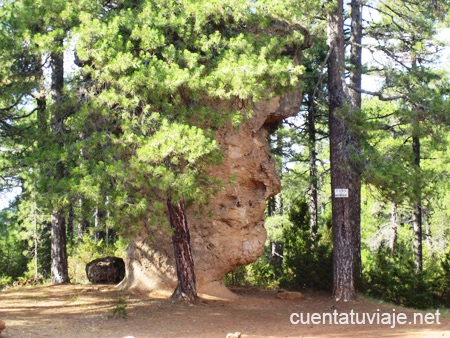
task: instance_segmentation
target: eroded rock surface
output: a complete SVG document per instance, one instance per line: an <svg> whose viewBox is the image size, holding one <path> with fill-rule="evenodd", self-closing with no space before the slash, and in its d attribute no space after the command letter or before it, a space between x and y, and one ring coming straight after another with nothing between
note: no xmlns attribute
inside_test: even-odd
<svg viewBox="0 0 450 338"><path fill-rule="evenodd" d="M86 274L89 281L94 284L116 284L120 282L124 279L125 275L125 264L123 259L118 257L105 257L96 259L90 262L86 266Z"/></svg>
<svg viewBox="0 0 450 338"><path fill-rule="evenodd" d="M298 113L301 100L301 93L293 92L255 105L253 117L237 129L227 126L219 131L217 139L225 154L225 161L219 166L211 169L211 174L221 179L225 182L235 176L235 181L218 194L211 203L213 217L196 213L194 209L188 209L188 216L197 282L198 293L222 297L233 297L232 293L227 290L222 281L225 274L239 266L253 262L262 254L266 238L266 231L264 227L264 213L267 199L280 191L280 181L275 169L274 159L270 155L268 141L269 131L274 124L289 116L293 116ZM137 290L142 292L171 293L176 286L176 277L171 240L167 230L160 227L151 228L144 226L127 251L127 277L118 287Z"/></svg>

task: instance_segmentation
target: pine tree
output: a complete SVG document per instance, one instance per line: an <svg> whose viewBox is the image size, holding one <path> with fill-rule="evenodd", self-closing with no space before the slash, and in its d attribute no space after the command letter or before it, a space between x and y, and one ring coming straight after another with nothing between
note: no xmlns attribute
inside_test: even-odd
<svg viewBox="0 0 450 338"><path fill-rule="evenodd" d="M362 16L363 4L363 0L351 0L351 19L350 42L351 47L350 56L350 89L349 91L351 104L353 111L361 111L362 107L362 101L361 92L352 88L361 88L362 82L362 49L363 27L363 20ZM362 275L361 248L361 177L358 177L359 182L355 184L352 200L354 206L352 209L353 214L350 216L354 223L352 238L352 243L355 279L361 279ZM355 156L361 152L359 141L354 141L353 144Z"/></svg>
<svg viewBox="0 0 450 338"><path fill-rule="evenodd" d="M214 138L214 132L225 124L237 125L251 115L250 107L253 103L273 96L297 85L301 71L296 53L309 45L308 32L301 26L275 16L269 2L217 1L210 3L192 3L188 1L155 1L138 3L124 3L107 11L83 13L77 53L82 70L80 86L87 88L86 99L76 119L85 124L87 151L92 153L94 143L109 151L102 154L84 153L83 176L90 175L89 181L80 177L78 191L86 190L85 185L94 182L111 182L104 188L109 190L110 209L116 223L122 223L122 232L128 232L133 222L151 217L150 223L170 223L177 267L178 283L174 298L196 299L192 257L189 246L189 235L184 208L188 204L204 205L222 183L213 180L205 173L209 165L220 162L220 150ZM87 125L85 116L92 116L98 125ZM104 170L91 170L98 165ZM99 192L94 192L90 198L95 198ZM166 209L170 217L166 218Z"/></svg>
<svg viewBox="0 0 450 338"><path fill-rule="evenodd" d="M1 8L3 21L2 28L9 40L4 49L2 71L3 79L2 88L9 89L2 91L1 102L15 102L7 106L8 114L18 118L8 118L16 133L4 135L6 141L10 142L14 150L5 157L15 165L15 172L10 175L19 179L23 190L22 202L27 204L27 199L34 199L34 205L43 212L51 214L52 256L52 266L51 270L53 283L64 283L69 281L67 268L66 235L65 221L67 214L65 199L69 196L67 181L69 173L66 153L69 130L66 123L70 115L74 113L66 86L68 80L65 74L64 53L69 36L77 22L77 8L83 4L61 1L51 1L33 2L25 0L2 3Z"/></svg>
<svg viewBox="0 0 450 338"><path fill-rule="evenodd" d="M395 110L392 114L396 117L391 121L398 126L391 127L398 137L406 138L400 147L403 148L406 142L410 142L410 150L404 156L409 157L409 168L402 169L404 173L393 185L398 186L397 196L393 202L397 203L403 197L409 201L412 211L412 220L414 231L414 252L416 271L421 271L423 267L422 240L423 236L422 223L424 209L423 194L426 185L428 174L422 167L423 150L421 144L423 139L433 134L437 141L440 133L439 129L447 124L448 118L448 111L445 107L446 95L448 91L444 74L429 67L434 61L437 52L441 47L433 40L435 35L438 22L441 18L441 13L436 12L436 7L446 6L443 2L423 3L413 1L389 2L380 2L374 9L378 10L381 16L381 21L371 23L367 34L379 41L375 48L384 54L388 61L382 71L385 81L381 91L373 94L384 100L395 99L398 103ZM401 126L406 126L407 133ZM408 11L404 11L405 5ZM395 190L394 186L389 189Z"/></svg>

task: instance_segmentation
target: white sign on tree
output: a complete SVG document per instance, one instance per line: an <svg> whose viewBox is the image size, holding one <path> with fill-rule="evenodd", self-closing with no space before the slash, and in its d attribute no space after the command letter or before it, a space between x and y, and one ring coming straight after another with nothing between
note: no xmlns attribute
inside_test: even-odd
<svg viewBox="0 0 450 338"><path fill-rule="evenodd" d="M344 189L340 188L342 189L334 189L334 192L335 198L348 198L349 194L348 193L348 189Z"/></svg>

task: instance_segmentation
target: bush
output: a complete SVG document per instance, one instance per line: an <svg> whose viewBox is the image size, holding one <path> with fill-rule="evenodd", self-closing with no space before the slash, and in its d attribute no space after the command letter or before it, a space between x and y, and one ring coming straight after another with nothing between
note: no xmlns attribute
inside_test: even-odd
<svg viewBox="0 0 450 338"><path fill-rule="evenodd" d="M435 290L432 281L435 276L435 271L432 266L418 273L415 272L415 265L408 250L400 250L396 255L392 255L388 249L380 249L370 261L365 266L363 272L363 289L365 293L373 297L400 305L420 309L426 309L437 305L435 294Z"/></svg>
<svg viewBox="0 0 450 338"><path fill-rule="evenodd" d="M226 285L233 286L243 286L248 284L247 279L247 267L245 266L239 266L233 271L226 274L224 278L224 282Z"/></svg>
<svg viewBox="0 0 450 338"><path fill-rule="evenodd" d="M22 275L26 270L28 259L23 253L27 250L27 242L21 239L20 232L20 228L17 224L17 218L14 214L14 210L7 209L0 212L0 272L5 276L15 279ZM3 279L7 277L2 277Z"/></svg>
<svg viewBox="0 0 450 338"><path fill-rule="evenodd" d="M10 276L0 276L0 290L1 290L9 286L13 285L13 278Z"/></svg>
<svg viewBox="0 0 450 338"><path fill-rule="evenodd" d="M256 286L268 289L276 289L279 285L279 281L282 276L282 271L281 267L276 260L271 257L271 252L270 245L266 245L263 255L256 261L247 267L247 271L248 275L247 280L250 285Z"/></svg>
<svg viewBox="0 0 450 338"><path fill-rule="evenodd" d="M438 265L437 273L435 274L436 278L431 278L431 283L433 283L434 296L438 303L450 308L450 250L448 250L443 256L441 260Z"/></svg>
<svg viewBox="0 0 450 338"><path fill-rule="evenodd" d="M284 272L283 277L280 282L280 285L285 288L297 290L302 289L311 289L327 291L331 291L332 283L332 255L331 242L323 235L327 230L326 228L316 229L317 235L313 237L309 224L308 206L305 201L298 201L290 210L289 215L290 225L283 229L284 255L284 262L283 260Z"/></svg>
<svg viewBox="0 0 450 338"><path fill-rule="evenodd" d="M69 248L71 253L68 258L69 274L72 282L77 283L86 283L88 282L85 269L87 263L95 259L108 256L115 256L122 257L124 253L126 245L126 240L119 238L112 244L106 245L103 240L96 242L87 232L80 243L75 244L73 248Z"/></svg>

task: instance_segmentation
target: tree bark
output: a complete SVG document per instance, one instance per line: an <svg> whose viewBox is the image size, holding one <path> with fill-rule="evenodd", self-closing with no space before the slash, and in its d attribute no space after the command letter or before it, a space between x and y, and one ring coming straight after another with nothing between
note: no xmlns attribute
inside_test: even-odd
<svg viewBox="0 0 450 338"><path fill-rule="evenodd" d="M38 254L39 234L38 230L37 209L37 205L36 201L34 201L33 214L34 235L34 273L35 271L34 277L37 281L39 274Z"/></svg>
<svg viewBox="0 0 450 338"><path fill-rule="evenodd" d="M268 199L267 204L267 216L270 217L275 215L276 213L276 200L275 196L272 196Z"/></svg>
<svg viewBox="0 0 450 338"><path fill-rule="evenodd" d="M349 90L352 106L356 109L361 109L361 101L362 103L361 92L356 89L360 89L362 84L362 38L363 34L362 17L362 9L363 7L362 0L352 0L351 5L351 29L350 42L351 46L350 53L350 62L351 66L350 77L350 84L353 89Z"/></svg>
<svg viewBox="0 0 450 338"><path fill-rule="evenodd" d="M434 256L433 243L432 239L431 226L428 215L427 213L425 216L425 236L427 244L428 247L432 255ZM422 219L424 218L423 209L422 211Z"/></svg>
<svg viewBox="0 0 450 338"><path fill-rule="evenodd" d="M87 230L89 226L89 221L86 215L87 215L87 210L86 203L81 196L79 200L80 209L80 213L79 217L77 221L77 239L78 243L82 243L83 237Z"/></svg>
<svg viewBox="0 0 450 338"><path fill-rule="evenodd" d="M66 230L64 212L63 207L59 205L58 201L54 201L53 210L51 216L51 279L54 284L70 282L68 272L67 248L66 239ZM63 134L63 113L59 106L63 99L64 77L64 64L62 51L52 52L50 56L52 74L51 81L52 99L53 105L51 121L52 132L57 144L62 148L63 144L62 136ZM64 164L60 159L55 165L55 181L57 182L63 179L64 175ZM57 47L63 47L63 39L56 39Z"/></svg>
<svg viewBox="0 0 450 338"><path fill-rule="evenodd" d="M104 227L105 222L104 218L105 214L102 208L101 208L98 203L95 208L94 225L94 239L96 243L98 243L102 240L105 240L107 236L107 230L105 226Z"/></svg>
<svg viewBox="0 0 450 338"><path fill-rule="evenodd" d="M173 232L172 236L172 240L176 265L178 284L174 292L171 297L172 299L183 300L193 303L197 301L196 281L194 265L190 242L190 235L186 216L184 200L174 204L169 196L167 200L168 212L169 214L170 226Z"/></svg>
<svg viewBox="0 0 450 338"><path fill-rule="evenodd" d="M310 219L310 228L312 240L314 247L317 243L318 231L318 178L317 163L316 140L316 128L315 113L314 94L310 93L308 96L309 103L308 104L308 136L309 158L309 173L310 177L309 198L309 204L308 204Z"/></svg>
<svg viewBox="0 0 450 338"><path fill-rule="evenodd" d="M413 208L413 217L414 239L414 256L415 268L416 272L422 271L423 267L422 244L422 216L421 195L421 191L420 180L417 178L416 183L415 192L416 202ZM414 165L416 169L416 173L419 174L420 164L420 138L417 136L413 136L413 141Z"/></svg>
<svg viewBox="0 0 450 338"><path fill-rule="evenodd" d="M51 280L52 284L70 283L68 272L67 256L66 247L66 231L64 214L61 209L57 209L52 213L51 218L51 257L52 261L51 268Z"/></svg>
<svg viewBox="0 0 450 338"><path fill-rule="evenodd" d="M345 77L344 39L343 24L343 0L329 1L327 23L328 45L330 49L328 64L329 117L330 139L330 158L331 172L332 206L333 252L333 298L337 301L350 301L355 299L353 235L353 229L354 223L351 218L355 214L354 207L352 203L354 195L358 191L359 181L358 177L352 169L349 157L349 148L351 141L351 136L348 129L348 120L351 115L352 110L350 98L347 92ZM338 198L335 189L347 189L349 198Z"/></svg>
<svg viewBox="0 0 450 338"><path fill-rule="evenodd" d="M67 237L69 241L73 241L74 235L74 221L75 215L73 203L71 201L68 207L67 227Z"/></svg>
<svg viewBox="0 0 450 338"><path fill-rule="evenodd" d="M351 68L350 75L350 84L352 88L361 88L362 82L362 38L363 34L362 15L363 4L362 0L351 0L351 27L350 44L351 42L350 59ZM350 197L353 205L351 218L354 224L352 231L352 242L354 265L355 278L359 280L362 276L361 249L361 190L360 177L355 182L354 191ZM355 112L361 110L362 99L360 90L350 90L350 97L352 108ZM355 150L359 150L359 145L353 141Z"/></svg>
<svg viewBox="0 0 450 338"><path fill-rule="evenodd" d="M35 95L37 110L38 141L37 142L39 151L45 148L45 143L44 141L47 135L48 130L48 119L47 100L45 90L45 79L42 71L44 62L43 57L36 56L35 60L36 64L39 64L38 69L40 70L36 71L37 92ZM37 213L38 206L37 205L36 197L34 197L34 220L35 242L34 254L35 258L35 279L37 279L39 274L38 253L39 245L39 241ZM38 166L41 171L44 166L43 159L38 160Z"/></svg>
<svg viewBox="0 0 450 338"><path fill-rule="evenodd" d="M392 203L391 220L391 227L392 231L389 243L389 247L391 252L391 255L394 256L395 254L397 241L398 233L398 216L397 205L394 201L394 203Z"/></svg>

